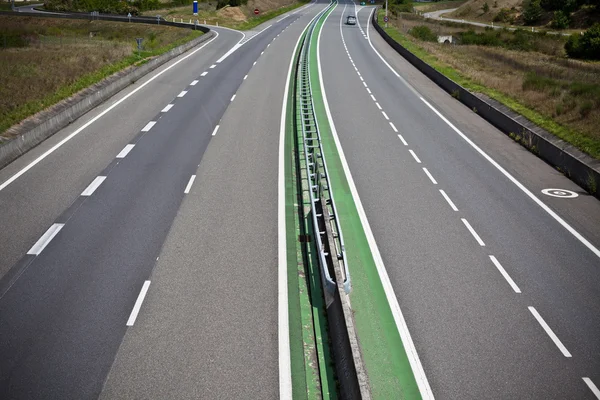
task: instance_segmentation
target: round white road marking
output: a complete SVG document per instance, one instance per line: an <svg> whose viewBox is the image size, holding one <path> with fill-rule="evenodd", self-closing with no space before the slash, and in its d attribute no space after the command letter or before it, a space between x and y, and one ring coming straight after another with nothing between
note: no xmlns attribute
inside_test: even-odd
<svg viewBox="0 0 600 400"><path fill-rule="evenodd" d="M567 198L574 198L578 197L578 193L569 190L561 189L550 188L548 189L543 189L541 192L546 195L554 197Z"/></svg>

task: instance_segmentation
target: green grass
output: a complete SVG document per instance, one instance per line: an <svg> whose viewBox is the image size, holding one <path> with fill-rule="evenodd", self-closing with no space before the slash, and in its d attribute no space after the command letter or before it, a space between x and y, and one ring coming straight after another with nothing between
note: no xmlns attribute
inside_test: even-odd
<svg viewBox="0 0 600 400"><path fill-rule="evenodd" d="M263 23L280 15L293 10L307 3L307 1L301 1L288 6L265 12L254 17L252 17L247 21L237 25L235 29L242 30L249 30Z"/></svg>
<svg viewBox="0 0 600 400"><path fill-rule="evenodd" d="M387 28L381 26L392 38L418 57L446 76L470 91L482 93L503 104L512 110L522 115L537 125L595 158L600 160L600 141L584 135L575 130L558 123L551 118L540 113L524 105L514 98L495 89L484 86L475 82L439 60L421 47L410 40L395 28L391 26ZM583 90L595 93L597 89L592 85L575 85L575 90ZM535 82L534 85L543 85L549 82ZM380 10L379 18L382 20L384 13Z"/></svg>

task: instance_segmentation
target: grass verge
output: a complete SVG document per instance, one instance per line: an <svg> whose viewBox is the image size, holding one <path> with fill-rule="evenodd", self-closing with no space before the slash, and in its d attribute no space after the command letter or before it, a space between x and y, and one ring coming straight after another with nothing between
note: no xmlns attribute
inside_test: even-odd
<svg viewBox="0 0 600 400"><path fill-rule="evenodd" d="M595 158L600 160L600 133L596 128L600 122L600 63L587 63L575 61L533 51L519 51L483 46L460 45L450 46L424 42L402 32L400 27L393 25L401 22L395 20L388 28L382 27L392 38L441 73L472 92L482 93L500 102L556 136ZM379 16L381 21L384 15L381 9ZM406 20L400 24L409 24Z"/></svg>
<svg viewBox="0 0 600 400"><path fill-rule="evenodd" d="M36 113L96 83L109 76L130 66L142 64L153 58L202 35L202 31L195 31L172 27L164 27L101 21L68 20L44 18L0 16L0 44L7 38L8 47L0 47L0 64L4 66L0 71L0 132L4 132L11 126ZM144 38L144 50L136 51L136 37ZM6 132L3 138L9 138Z"/></svg>

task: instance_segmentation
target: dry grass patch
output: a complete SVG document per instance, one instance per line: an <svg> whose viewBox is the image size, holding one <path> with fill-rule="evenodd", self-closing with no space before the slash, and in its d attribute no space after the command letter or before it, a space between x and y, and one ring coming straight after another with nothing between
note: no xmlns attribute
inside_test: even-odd
<svg viewBox="0 0 600 400"><path fill-rule="evenodd" d="M505 104L544 128L596 158L600 158L600 105L600 63L572 60L564 57L564 39L552 36L533 35L528 39L533 41L533 51L521 51L498 47L471 45L444 45L419 40L405 33L416 26L426 25L436 34L454 34L464 32L466 28L456 28L409 17L410 19L391 19L394 26L393 37L414 52L441 72L474 92L481 92ZM515 35L509 32L498 32L503 35Z"/></svg>
<svg viewBox="0 0 600 400"><path fill-rule="evenodd" d="M128 66L162 53L175 46L200 35L201 33L178 28L100 21L71 20L44 18L0 16L0 83L0 133L21 120ZM144 37L144 50L137 54L135 37Z"/></svg>

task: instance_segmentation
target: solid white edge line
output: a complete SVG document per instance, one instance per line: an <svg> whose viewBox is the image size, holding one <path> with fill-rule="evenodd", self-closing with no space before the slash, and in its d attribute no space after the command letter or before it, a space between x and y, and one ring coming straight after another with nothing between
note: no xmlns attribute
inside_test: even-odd
<svg viewBox="0 0 600 400"><path fill-rule="evenodd" d="M600 391L596 385L592 382L590 378L586 377L582 377L583 380L592 392L596 397L596 398L600 400Z"/></svg>
<svg viewBox="0 0 600 400"><path fill-rule="evenodd" d="M509 275L496 258L495 256L491 255L489 255L489 257L498 270L509 284L513 290L513 291L517 293L521 293L520 289Z"/></svg>
<svg viewBox="0 0 600 400"><path fill-rule="evenodd" d="M97 176L87 187L81 194L81 196L91 196L94 192L103 182L106 178L106 176Z"/></svg>
<svg viewBox="0 0 600 400"><path fill-rule="evenodd" d="M220 126L221 125L216 125L216 126L213 131L212 134L212 136L215 136L216 135L218 130Z"/></svg>
<svg viewBox="0 0 600 400"><path fill-rule="evenodd" d="M174 105L175 104L166 104L168 105L164 107L161 111L161 112L165 113L169 111Z"/></svg>
<svg viewBox="0 0 600 400"><path fill-rule="evenodd" d="M149 288L151 281L146 280L143 285L141 290L135 303L129 318L126 324L128 326L133 326L135 322L139 312L142 304Z"/></svg>
<svg viewBox="0 0 600 400"><path fill-rule="evenodd" d="M289 326L287 264L286 231L285 204L285 150L286 118L287 104L294 58L302 36L310 24L320 14L317 14L306 26L300 35L293 50L288 69L287 79L284 90L281 113L279 144L278 171L278 357L279 379L279 398L285 400L292 400L291 363L289 333Z"/></svg>
<svg viewBox="0 0 600 400"><path fill-rule="evenodd" d="M458 209L450 198L445 192L444 190L440 189L440 192L445 199L453 210L454 212L458 211Z"/></svg>
<svg viewBox="0 0 600 400"><path fill-rule="evenodd" d="M201 50L217 38L219 34L215 31L215 36L197 49L186 55L150 78L148 80L113 104L72 133L30 163L24 168L0 185L0 191L1 191L49 155L55 151L82 131L106 114L150 83L169 70Z"/></svg>
<svg viewBox="0 0 600 400"><path fill-rule="evenodd" d="M480 148L448 120L436 109L422 97L419 98L443 120L443 121L466 141L474 149L497 169L540 207L545 211L591 251L598 257L600 258L600 250L593 245L544 203L528 189L509 173L491 157Z"/></svg>
<svg viewBox="0 0 600 400"><path fill-rule="evenodd" d="M434 185L435 185L439 184L437 182L428 170L427 168L423 167L423 170L428 177Z"/></svg>
<svg viewBox="0 0 600 400"><path fill-rule="evenodd" d="M184 97L187 93L187 91L182 91L176 96L179 98Z"/></svg>
<svg viewBox="0 0 600 400"><path fill-rule="evenodd" d="M573 356L571 354L567 349L541 316L534 307L530 306L528 308L529 310L547 334L552 340L562 353L565 357L569 358Z"/></svg>
<svg viewBox="0 0 600 400"><path fill-rule="evenodd" d="M193 80L190 84L190 86L194 86L200 81L196 80Z"/></svg>
<svg viewBox="0 0 600 400"><path fill-rule="evenodd" d="M235 99L236 95L235 93L230 100L231 102Z"/></svg>
<svg viewBox="0 0 600 400"><path fill-rule="evenodd" d="M323 98L326 113L346 178L364 230L379 276L397 328L404 346L410 365L418 385L421 396L424 400L435 399L433 394L405 320L387 272L370 226L351 173L336 130L328 103L323 81L323 77L320 59L320 39L321 29L317 43L317 60L319 75L319 80ZM340 33L343 39L342 25L340 19Z"/></svg>
<svg viewBox="0 0 600 400"><path fill-rule="evenodd" d="M50 242L58 233L62 229L64 225L59 223L54 223L38 240L30 249L27 253L29 255L39 255Z"/></svg>
<svg viewBox="0 0 600 400"><path fill-rule="evenodd" d="M585 246L600 259L600 250L591 243L544 203L528 189L478 146L470 139L458 129L428 102L402 77L398 74L376 49L371 42L369 30L366 31L369 38L369 43L371 48L381 60L396 77L431 109L448 125L468 143L472 147L531 199ZM367 20L367 29L368 29L371 17ZM375 11L373 10L371 14Z"/></svg>
<svg viewBox="0 0 600 400"><path fill-rule="evenodd" d="M196 177L196 175L191 175L191 176L186 187L184 191L184 194L188 194L190 191Z"/></svg>
<svg viewBox="0 0 600 400"><path fill-rule="evenodd" d="M465 218L461 218L462 221L472 235L476 240L481 247L485 246L485 244L483 241L474 229L470 224Z"/></svg>
<svg viewBox="0 0 600 400"><path fill-rule="evenodd" d="M156 121L149 121L141 130L142 132L146 132L150 131L150 130L156 123Z"/></svg>
<svg viewBox="0 0 600 400"><path fill-rule="evenodd" d="M128 153L132 150L135 145L133 144L127 144L116 157L117 158L121 159L126 157Z"/></svg>
<svg viewBox="0 0 600 400"><path fill-rule="evenodd" d="M411 149L409 149L410 154L411 154L417 163L421 163L421 161L417 156L415 152Z"/></svg>

